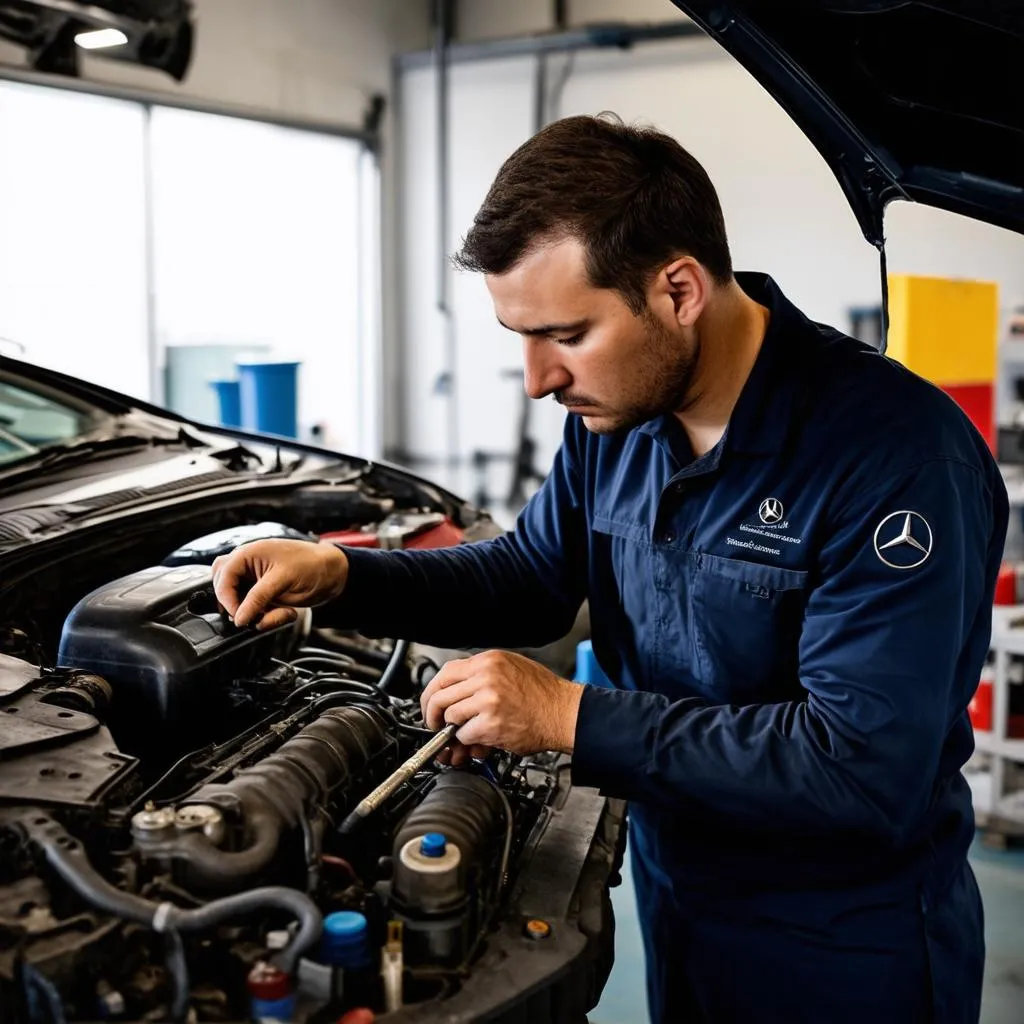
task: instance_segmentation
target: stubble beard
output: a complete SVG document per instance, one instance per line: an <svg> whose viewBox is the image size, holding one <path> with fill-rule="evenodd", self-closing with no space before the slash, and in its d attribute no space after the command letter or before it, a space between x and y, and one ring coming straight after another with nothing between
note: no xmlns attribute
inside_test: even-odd
<svg viewBox="0 0 1024 1024"><path fill-rule="evenodd" d="M642 315L647 327L644 347L637 355L637 371L634 378L639 394L621 409L593 424L587 422L586 427L594 434L606 435L625 433L647 422L684 409L689 403L700 352L699 336L683 350L678 339L647 311Z"/></svg>

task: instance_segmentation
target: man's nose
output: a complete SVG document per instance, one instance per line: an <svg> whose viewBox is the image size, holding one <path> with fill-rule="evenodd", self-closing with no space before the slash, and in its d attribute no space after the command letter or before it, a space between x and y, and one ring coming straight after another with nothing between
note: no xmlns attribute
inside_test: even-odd
<svg viewBox="0 0 1024 1024"><path fill-rule="evenodd" d="M571 375L558 358L553 358L531 339L524 346L524 382L526 392L531 399L539 399L568 387L572 381Z"/></svg>

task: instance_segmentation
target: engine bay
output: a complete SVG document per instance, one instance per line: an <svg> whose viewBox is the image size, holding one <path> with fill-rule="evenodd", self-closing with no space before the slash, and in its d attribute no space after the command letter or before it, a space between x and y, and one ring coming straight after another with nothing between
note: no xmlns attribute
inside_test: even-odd
<svg viewBox="0 0 1024 1024"><path fill-rule="evenodd" d="M552 753L523 759L500 751L457 770L430 760L366 817L352 816L358 803L433 736L423 725L417 696L444 660L435 650L321 626L312 612L274 631L236 629L213 598L210 563L217 554L257 537L302 535L276 522L235 527L179 546L158 564L119 576L79 598L64 619L57 656L0 656L0 1021L336 1021L357 1010L356 1021L584 1020L611 965L608 891L623 811L616 803L570 785L567 757ZM382 546L444 545L460 538L450 519L431 515L394 519L366 541L346 532L340 539Z"/></svg>

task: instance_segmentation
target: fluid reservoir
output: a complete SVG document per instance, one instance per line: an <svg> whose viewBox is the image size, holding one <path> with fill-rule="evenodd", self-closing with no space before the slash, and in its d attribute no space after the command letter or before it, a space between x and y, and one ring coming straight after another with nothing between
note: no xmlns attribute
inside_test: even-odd
<svg viewBox="0 0 1024 1024"><path fill-rule="evenodd" d="M427 914L442 914L457 907L464 901L466 893L460 870L461 854L458 846L448 841L444 833L430 832L407 840L401 848L395 868L394 891L405 904Z"/></svg>
<svg viewBox="0 0 1024 1024"><path fill-rule="evenodd" d="M404 922L404 957L407 965L458 965L464 961L497 893L504 845L508 827L501 795L490 782L469 772L451 771L442 774L421 802L405 818L395 838L393 848L392 913Z"/></svg>

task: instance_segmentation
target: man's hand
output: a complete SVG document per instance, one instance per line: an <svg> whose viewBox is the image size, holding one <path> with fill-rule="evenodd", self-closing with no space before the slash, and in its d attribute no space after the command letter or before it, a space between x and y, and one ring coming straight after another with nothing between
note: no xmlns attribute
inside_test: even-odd
<svg viewBox="0 0 1024 1024"><path fill-rule="evenodd" d="M583 686L559 677L537 662L518 654L491 650L468 658L448 662L426 687L421 697L421 705L428 729L438 730L445 724L459 724L458 745L452 748L452 764L460 764L470 755L478 756L489 747L497 747L522 755L548 750L571 753L574 746L576 722Z"/></svg>
<svg viewBox="0 0 1024 1024"><path fill-rule="evenodd" d="M269 539L242 545L228 555L218 557L212 565L215 597L237 626L255 625L260 630L277 627L296 618L296 609L321 604L340 595L347 581L348 560L340 549L330 543L313 543L296 540Z"/></svg>

